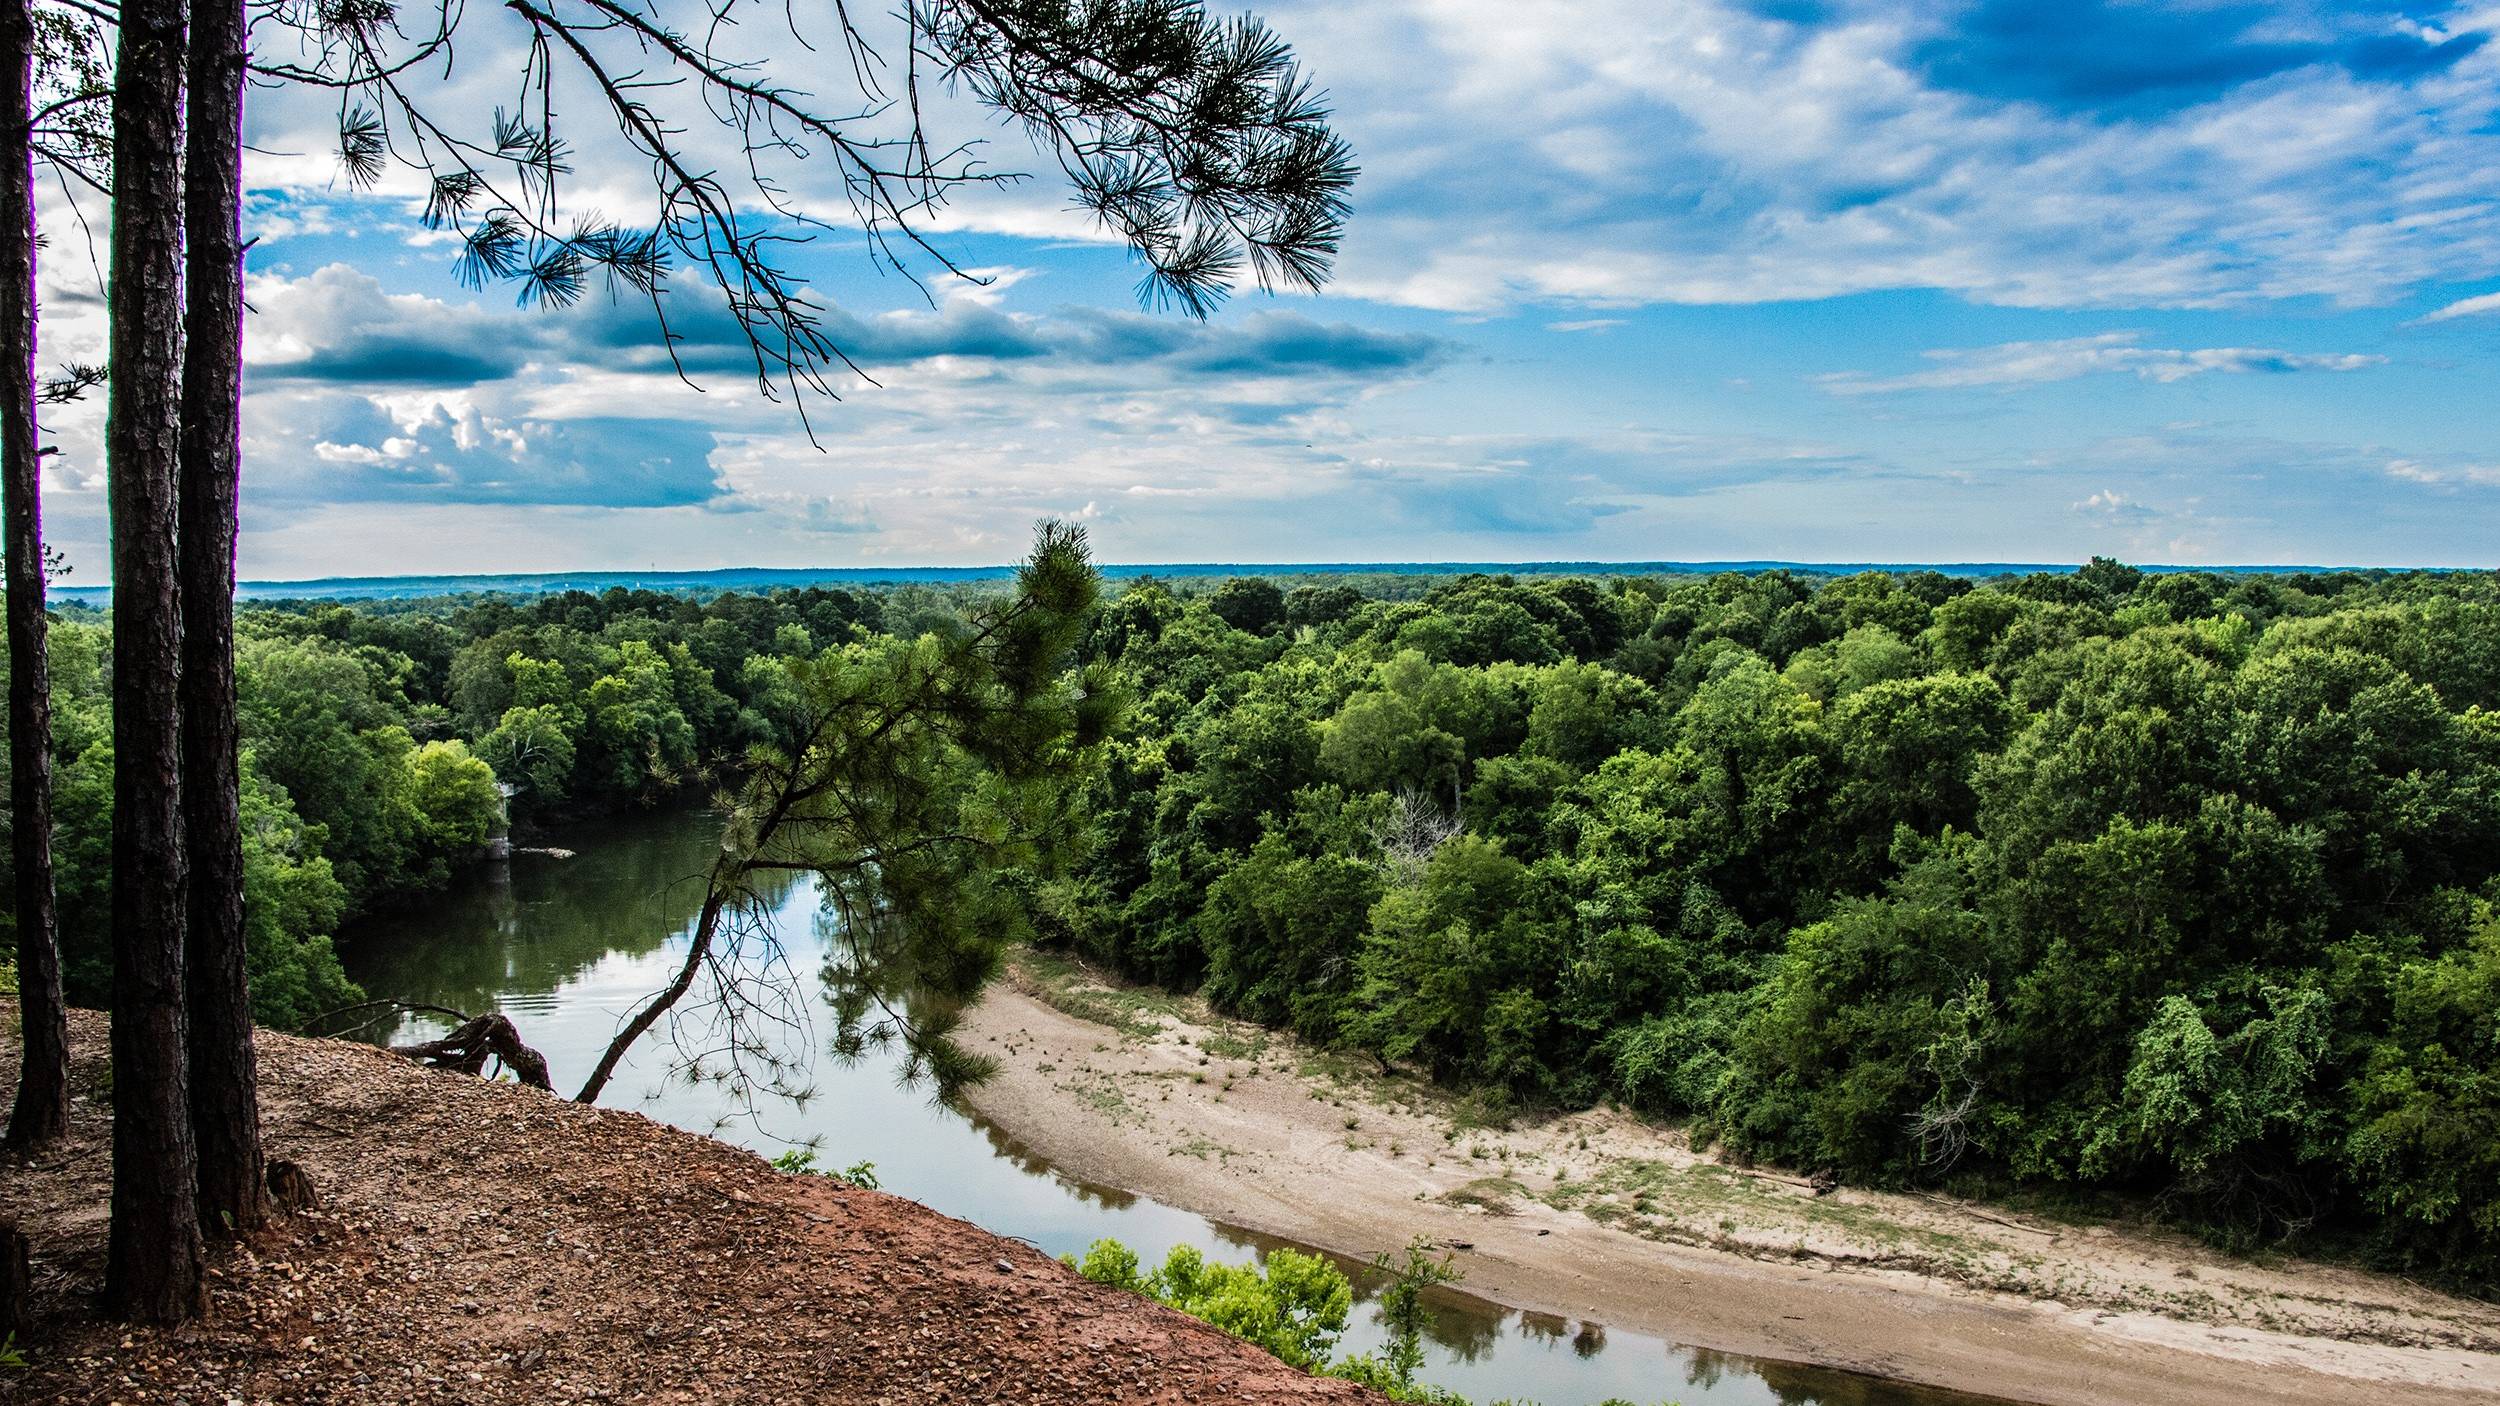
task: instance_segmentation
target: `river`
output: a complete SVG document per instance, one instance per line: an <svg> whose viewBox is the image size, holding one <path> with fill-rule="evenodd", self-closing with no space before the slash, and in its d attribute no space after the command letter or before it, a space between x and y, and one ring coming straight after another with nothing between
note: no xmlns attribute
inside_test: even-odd
<svg viewBox="0 0 2500 1406"><path fill-rule="evenodd" d="M627 1010L666 982L682 955L718 824L710 815L665 814L608 822L556 838L573 858L526 854L470 872L451 889L360 924L340 944L350 973L372 996L476 1011L503 1009L552 1064L559 1089L570 1092L593 1064ZM1182 1243L1237 1263L1286 1243L1060 1172L1022 1147L1013 1132L902 1084L895 1063L876 1055L846 1066L821 1050L833 1022L814 981L824 946L812 884L791 882L777 904L775 926L814 1002L814 1029L791 1034L782 1053L799 1062L814 1093L801 1103L771 1098L748 1110L717 1085L669 1078L674 1052L656 1029L621 1069L602 1101L775 1155L798 1143L813 1144L825 1169L871 1161L882 1188L1056 1254L1076 1253L1106 1235L1125 1242L1151 1263ZM1609 1399L1691 1406L1969 1406L1976 1398L1843 1373L1684 1347L1597 1324L1517 1312L1456 1290L1437 1290L1424 1379L1485 1405L1510 1397L1547 1406L1593 1406ZM1374 1349L1384 1336L1374 1313L1360 1306L1342 1348ZM412 1018L387 1038L412 1039L443 1026Z"/></svg>

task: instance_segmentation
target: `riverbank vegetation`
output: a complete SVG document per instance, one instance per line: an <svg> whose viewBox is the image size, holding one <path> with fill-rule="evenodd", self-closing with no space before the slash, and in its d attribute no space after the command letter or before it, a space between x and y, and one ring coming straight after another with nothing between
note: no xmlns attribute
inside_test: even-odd
<svg viewBox="0 0 2500 1406"><path fill-rule="evenodd" d="M2100 561L2082 572L1975 583L1934 573L1442 580L1381 586L1241 580L1195 591L1142 580L1099 608L1069 664L1131 701L1079 803L1091 840L1073 872L998 889L1043 940L1245 1016L1526 1109L1613 1102L1689 1124L1735 1154L1868 1183L2125 1198L2237 1245L2343 1250L2486 1289L2500 1268L2500 889L2500 588L2490 576L2146 574ZM794 663L886 639L959 638L983 590L904 588L691 598L636 592L251 609L238 621L255 1001L281 1025L341 999L328 933L437 884L508 815L518 829L705 795L787 716ZM101 628L69 614L55 634L63 917L75 993L99 1000L107 773Z"/></svg>
<svg viewBox="0 0 2500 1406"><path fill-rule="evenodd" d="M1134 1251L1117 1240L1103 1239L1064 1261L1090 1281L1144 1295L1262 1347L1285 1362L1320 1375L1358 1382L1397 1402L1429 1406L1470 1406L1468 1398L1417 1380L1430 1313L1423 1296L1432 1288L1462 1279L1446 1253L1436 1257L1423 1241L1411 1242L1400 1255L1381 1254L1370 1267L1383 1281L1378 1300L1387 1339L1380 1353L1334 1354L1353 1307L1352 1280L1326 1258L1280 1247L1252 1266L1210 1262L1195 1246L1176 1245L1159 1267L1145 1268ZM1489 1406L1533 1406L1506 1398ZM1617 1398L1597 1406L1631 1406Z"/></svg>
<svg viewBox="0 0 2500 1406"><path fill-rule="evenodd" d="M2487 1287L2500 1267L2500 928L2494 918L2500 799L2500 594L2489 576L2145 574L2100 561L2083 571L1978 585L1937 574L1445 581L1412 602L1241 581L1199 598L1141 584L1104 609L1092 648L1128 673L1139 700L1096 788L1091 863L1048 895L1060 940L1132 976L1205 991L1219 1007L1536 1107L1610 1100L1693 1124L1737 1154L1871 1182L2123 1194L2238 1245L2356 1246L2380 1260Z"/></svg>

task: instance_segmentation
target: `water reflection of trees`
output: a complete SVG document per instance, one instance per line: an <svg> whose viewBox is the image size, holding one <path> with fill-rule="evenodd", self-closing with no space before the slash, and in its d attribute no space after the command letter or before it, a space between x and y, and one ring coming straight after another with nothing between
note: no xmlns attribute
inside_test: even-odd
<svg viewBox="0 0 2500 1406"><path fill-rule="evenodd" d="M1548 1343L1559 1341L1571 1333L1572 1327L1570 1320L1558 1315L1523 1310L1518 1314L1517 1323L1521 1332L1529 1337Z"/></svg>
<svg viewBox="0 0 2500 1406"><path fill-rule="evenodd" d="M995 1123L957 1103L956 1107L982 1136L996 1155L1007 1160L1026 1175L1052 1179L1084 1202L1112 1211L1126 1210L1140 1202L1137 1195L1115 1187L1083 1180L1066 1174L1053 1163Z"/></svg>
<svg viewBox="0 0 2500 1406"><path fill-rule="evenodd" d="M1685 1376L1687 1384L1708 1393L1727 1379L1759 1381L1780 1406L1992 1406L1992 1399L1838 1370L1689 1348Z"/></svg>
<svg viewBox="0 0 2500 1406"><path fill-rule="evenodd" d="M685 933L703 903L701 877L718 842L718 818L702 812L626 818L578 830L558 841L578 851L572 860L520 856L505 871L479 870L447 892L411 902L400 912L375 915L341 937L350 972L374 995L475 1011L502 1005L520 1007L576 981L606 959L646 957ZM1665 1349L1683 1360L1685 1381L1697 1398L1728 1384L1757 1381L1783 1406L1981 1406L1977 1398L1839 1372L1699 1350ZM1515 1321L1520 1338L1547 1344L1568 1341L1575 1357L1594 1358L1608 1346L1605 1325L1508 1310L1457 1288L1438 1288L1426 1294L1433 1311L1426 1338L1446 1358L1473 1364L1497 1359L1506 1328ZM862 948L819 932L830 955L823 981L825 999L867 990L940 1025L953 1013L925 1002L909 963L888 960L910 944L869 946L875 960L861 963ZM1115 1212L1137 1207L1144 1199L1122 1189L1070 1177L999 1125L961 1108L994 1154L1028 1175L1051 1178L1085 1203ZM1262 1258L1280 1247L1321 1254L1347 1274L1367 1304L1385 1280L1362 1259L1215 1222L1207 1222L1216 1240ZM777 911L803 879L794 875L760 885Z"/></svg>
<svg viewBox="0 0 2500 1406"><path fill-rule="evenodd" d="M576 853L569 859L525 855L467 876L445 892L420 896L368 917L340 936L350 975L375 996L477 1011L492 1008L508 997L553 992L611 956L640 957L656 951L684 932L703 902L701 876L717 838L718 818L699 812L621 819L569 832L563 842Z"/></svg>

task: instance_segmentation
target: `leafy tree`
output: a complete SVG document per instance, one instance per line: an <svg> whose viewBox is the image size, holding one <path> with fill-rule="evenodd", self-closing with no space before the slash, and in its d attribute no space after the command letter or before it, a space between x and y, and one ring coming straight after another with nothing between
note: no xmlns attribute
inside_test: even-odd
<svg viewBox="0 0 2500 1406"><path fill-rule="evenodd" d="M492 767L471 754L465 743L455 739L423 743L409 758L414 804L423 821L427 846L438 854L453 854L483 846L502 818L502 800Z"/></svg>
<svg viewBox="0 0 2500 1406"><path fill-rule="evenodd" d="M1289 1364L1309 1371L1324 1367L1349 1318L1352 1300L1350 1281L1324 1259L1288 1249L1272 1250L1258 1266L1237 1266L1208 1261L1196 1247L1175 1245L1160 1268L1144 1273L1134 1252L1115 1240L1097 1240L1082 1258L1068 1256L1068 1262L1089 1281L1145 1295L1262 1347Z"/></svg>
<svg viewBox="0 0 2500 1406"><path fill-rule="evenodd" d="M416 804L410 765L416 743L381 690L372 664L313 640L246 639L238 657L243 739L265 776L285 790L304 819L324 829L323 848L356 907L380 895L423 886L431 874L433 856L425 843L425 817Z"/></svg>
<svg viewBox="0 0 2500 1406"><path fill-rule="evenodd" d="M843 945L829 972L837 983L837 1049L857 1051L873 1040L902 1039L909 1071L949 1089L984 1072L982 1059L952 1044L950 1005L970 998L995 971L1004 944L1032 932L1031 870L1049 866L1074 829L1066 809L1074 786L1122 705L1121 691L1101 671L1072 672L1073 653L1099 589L1079 529L1044 524L1012 596L952 634L839 646L791 670L802 708L786 738L751 750L685 957L673 981L629 1015L576 1099L594 1103L626 1051L692 991L699 974L711 977L702 999L726 1036L723 1074L743 1089L779 1088L779 1068L752 1066L761 1046L746 1033L795 997L770 929L767 885L779 875L813 874Z"/></svg>
<svg viewBox="0 0 2500 1406"><path fill-rule="evenodd" d="M496 727L478 740L477 755L496 775L510 781L535 803L550 804L565 797L577 761L572 736L578 725L578 714L558 703L506 709Z"/></svg>
<svg viewBox="0 0 2500 1406"><path fill-rule="evenodd" d="M1387 791L1404 784L1446 790L1455 779L1464 754L1458 738L1426 724L1414 706L1399 694L1374 690L1355 695L1321 729L1318 759L1325 771L1357 791Z"/></svg>
<svg viewBox="0 0 2500 1406"><path fill-rule="evenodd" d="M2350 1090L2353 1117L2345 1154L2361 1199L2389 1225L2389 1237L2405 1263L2488 1277L2500 1259L2500 923L2486 914L2470 942L2437 958L2408 962L2394 976L2385 1037L2371 1042Z"/></svg>
<svg viewBox="0 0 2500 1406"><path fill-rule="evenodd" d="M1263 578L1238 577L1226 580L1208 599L1211 612L1235 629L1254 635L1272 634L1286 619L1284 595L1274 583Z"/></svg>
<svg viewBox="0 0 2500 1406"><path fill-rule="evenodd" d="M1297 855L1282 833L1271 832L1237 865L1226 871L1210 890L1198 926L1207 961L1206 993L1219 1005L1265 1023L1290 1026L1322 1040L1333 1036L1338 1003L1353 977L1353 960L1364 929L1365 915L1381 892L1381 877L1377 866L1345 854Z"/></svg>

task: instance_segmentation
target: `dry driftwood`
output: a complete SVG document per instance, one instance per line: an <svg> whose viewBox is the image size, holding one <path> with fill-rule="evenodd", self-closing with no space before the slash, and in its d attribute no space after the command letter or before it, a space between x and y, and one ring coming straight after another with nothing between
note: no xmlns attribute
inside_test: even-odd
<svg viewBox="0 0 2500 1406"><path fill-rule="evenodd" d="M274 1202L289 1215L317 1208L319 1204L318 1194L310 1177L298 1163L281 1159L269 1161L266 1171L268 1188Z"/></svg>
<svg viewBox="0 0 2500 1406"><path fill-rule="evenodd" d="M488 1058L499 1060L521 1083L552 1092L550 1069L544 1057L524 1043L510 1020L496 1011L469 1018L446 1036L435 1040L392 1047L393 1051L433 1067L476 1076L482 1075Z"/></svg>

